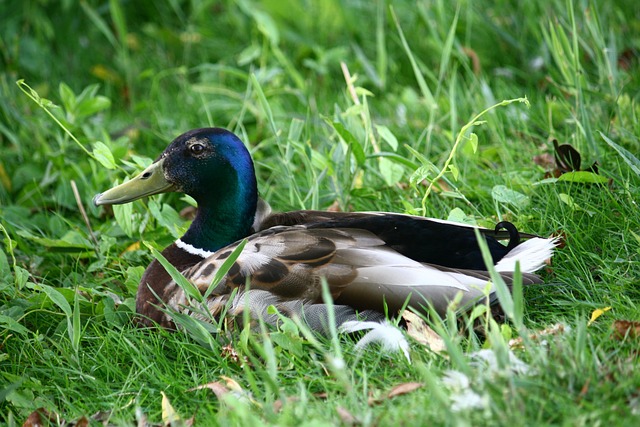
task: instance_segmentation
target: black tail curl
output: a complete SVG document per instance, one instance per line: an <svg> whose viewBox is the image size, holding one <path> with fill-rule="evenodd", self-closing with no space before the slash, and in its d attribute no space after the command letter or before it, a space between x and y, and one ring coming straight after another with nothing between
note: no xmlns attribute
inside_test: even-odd
<svg viewBox="0 0 640 427"><path fill-rule="evenodd" d="M509 234L509 242L507 246L507 250L511 250L517 246L521 243L521 238L520 233L517 229L515 225L510 222L506 221L502 221L496 224L495 230L496 234L501 230L506 230Z"/></svg>

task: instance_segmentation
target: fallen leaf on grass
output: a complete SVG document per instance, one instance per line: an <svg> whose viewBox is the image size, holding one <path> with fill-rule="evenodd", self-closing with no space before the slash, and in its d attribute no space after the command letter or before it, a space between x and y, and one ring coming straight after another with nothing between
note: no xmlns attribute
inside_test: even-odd
<svg viewBox="0 0 640 427"><path fill-rule="evenodd" d="M162 400L161 404L162 410L162 419L164 425L172 425L176 424L181 423L181 419L171 404L165 393L161 390Z"/></svg>
<svg viewBox="0 0 640 427"><path fill-rule="evenodd" d="M224 395L232 394L238 398L247 400L253 403L255 403L248 392L243 389L234 379L226 376L220 376L225 382L215 381L188 389L187 391L194 391L204 389L209 389L214 393L219 400L223 400Z"/></svg>
<svg viewBox="0 0 640 427"><path fill-rule="evenodd" d="M383 396L376 398L370 397L368 401L368 405L378 404L386 400L391 399L398 396L410 393L422 387L423 387L424 383L414 382L407 382L394 386L388 393Z"/></svg>
<svg viewBox="0 0 640 427"><path fill-rule="evenodd" d="M563 173L575 171L581 171L581 156L579 152L570 144L558 144L558 140L554 139L553 142L555 153L555 160L557 168ZM582 170L583 171L588 171L597 174L598 170L597 162Z"/></svg>
<svg viewBox="0 0 640 427"><path fill-rule="evenodd" d="M140 249L141 245L140 241L138 241L133 243L126 248L121 255L122 255L127 252L130 252L135 251Z"/></svg>
<svg viewBox="0 0 640 427"><path fill-rule="evenodd" d="M568 328L562 323L557 323L552 326L536 332L530 334L529 339L533 341L540 341L543 337L559 335L565 332ZM519 349L523 348L523 337L518 337L509 340L509 345L510 349Z"/></svg>
<svg viewBox="0 0 640 427"><path fill-rule="evenodd" d="M446 349L444 341L433 329L429 327L423 319L414 313L407 310L405 310L402 315L403 318L407 325L407 334L420 343L429 347L430 350L436 353L440 353Z"/></svg>
<svg viewBox="0 0 640 427"><path fill-rule="evenodd" d="M339 405L336 409L336 410L343 424L346 425L352 426L361 424L354 415L353 415L346 409L340 406Z"/></svg>
<svg viewBox="0 0 640 427"><path fill-rule="evenodd" d="M554 167L555 165L555 161L554 156L548 153L543 153L533 157L533 160L535 164L540 166L544 168L545 169L550 169Z"/></svg>
<svg viewBox="0 0 640 427"><path fill-rule="evenodd" d="M36 410L30 414L24 422L22 426L25 427L33 427L40 426L42 425L42 421L41 416L38 410Z"/></svg>
<svg viewBox="0 0 640 427"><path fill-rule="evenodd" d="M62 425L66 425L66 421L60 419L58 415L49 411L45 408L41 407L32 412L25 421L22 426L25 427L40 427L46 424L42 421L45 420L47 421L46 425L52 423Z"/></svg>
<svg viewBox="0 0 640 427"><path fill-rule="evenodd" d="M404 383L396 386L392 388L392 390L388 393L387 397L392 398L401 395L407 394L422 387L423 385L422 383L414 382L407 382L409 383Z"/></svg>
<svg viewBox="0 0 640 427"><path fill-rule="evenodd" d="M214 381L209 383L197 386L186 391L193 391L205 389L209 389L215 394L218 399L221 399L225 395L231 392L225 385L218 381Z"/></svg>
<svg viewBox="0 0 640 427"><path fill-rule="evenodd" d="M623 339L626 337L636 339L640 337L640 322L636 321L616 320L613 324L614 336L618 339Z"/></svg>
<svg viewBox="0 0 640 427"><path fill-rule="evenodd" d="M533 158L533 162L543 167L548 170L544 178L555 178L559 181L562 181L587 184L592 183L612 183L609 179L598 174L598 166L597 161L587 168L581 168L582 164L582 159L580 153L572 145L565 143L560 145L556 139L553 140L554 152L553 156L546 153L538 155Z"/></svg>
<svg viewBox="0 0 640 427"><path fill-rule="evenodd" d="M284 400L284 402L282 399L278 399L272 404L273 411L277 413L281 411L282 407L286 404L297 402L300 400L297 396L287 396Z"/></svg>
<svg viewBox="0 0 640 427"><path fill-rule="evenodd" d="M613 307L609 306L601 309L597 309L592 312L588 325L589 326L593 323L601 316L612 308Z"/></svg>

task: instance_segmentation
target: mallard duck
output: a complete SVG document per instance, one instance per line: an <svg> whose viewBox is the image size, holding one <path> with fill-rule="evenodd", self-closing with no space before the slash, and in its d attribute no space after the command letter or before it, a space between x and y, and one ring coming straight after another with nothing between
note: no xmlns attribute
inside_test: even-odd
<svg viewBox="0 0 640 427"><path fill-rule="evenodd" d="M213 317L222 313L237 315L248 309L252 317L275 321L274 313L267 313L268 306L274 306L284 315L299 316L314 330L327 331L327 306L323 303L322 284L324 280L333 300L335 321L339 324L361 318L378 321L395 314L406 305L419 310L429 305L442 315L450 301L461 293L460 307L471 306L484 297L489 279L473 227L445 221L395 213L371 212L332 212L307 210L273 214L268 204L259 198L252 158L241 140L231 132L220 128L203 128L189 131L177 137L151 165L131 180L94 197L95 205L121 204L163 192L184 192L198 203L197 215L184 235L162 251L163 256L205 295L217 270L242 240L246 238L246 245L228 273L209 294L206 303ZM509 284L518 261L526 284L541 282L535 273L553 253L555 241L521 233L511 223L500 222L495 230L478 228L489 248L496 269ZM154 259L144 273L137 292L136 305L142 324L174 328L170 310L192 313L185 294L158 261Z"/></svg>

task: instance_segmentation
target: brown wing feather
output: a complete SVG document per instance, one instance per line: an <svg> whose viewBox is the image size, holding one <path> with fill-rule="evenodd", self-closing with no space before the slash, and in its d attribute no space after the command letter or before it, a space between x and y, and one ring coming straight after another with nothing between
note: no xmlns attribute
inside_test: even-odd
<svg viewBox="0 0 640 427"><path fill-rule="evenodd" d="M300 299L307 302L320 302L322 292L321 286L322 278L326 279L331 294L337 297L341 289L348 285L357 275L356 266L348 263L336 262L336 255L340 250L351 247L382 246L383 242L371 233L360 230L342 230L338 229L318 230L307 230L303 226L271 229L250 237L242 253L230 269L228 274L212 292L213 296L230 293L235 287L241 287L248 283L251 289L267 290L285 299ZM225 260L221 256L234 248L228 247L211 256L188 271L186 275L203 293L207 290L217 270Z"/></svg>

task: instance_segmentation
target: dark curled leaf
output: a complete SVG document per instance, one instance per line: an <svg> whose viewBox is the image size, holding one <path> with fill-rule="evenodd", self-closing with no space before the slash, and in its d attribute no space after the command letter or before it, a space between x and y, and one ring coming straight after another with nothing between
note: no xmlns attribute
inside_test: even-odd
<svg viewBox="0 0 640 427"><path fill-rule="evenodd" d="M554 153L556 168L560 173L554 174L558 176L563 173L580 171L591 172L597 175L598 171L597 161L595 162L589 167L581 170L581 155L571 144L558 144L558 142L555 138L553 141L554 149Z"/></svg>

